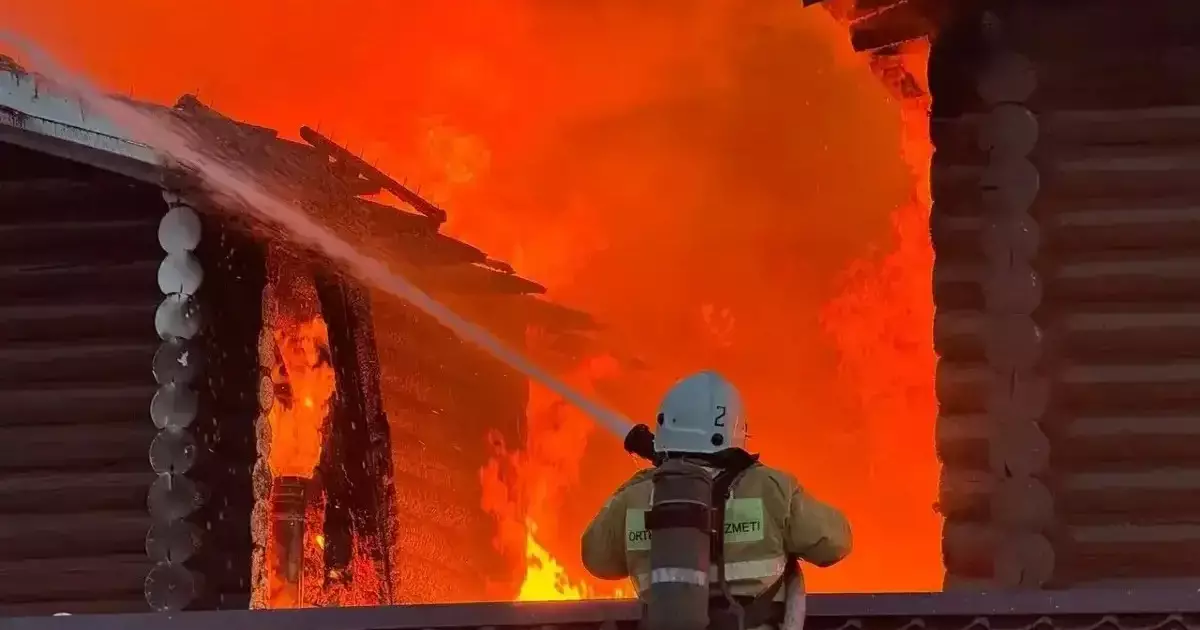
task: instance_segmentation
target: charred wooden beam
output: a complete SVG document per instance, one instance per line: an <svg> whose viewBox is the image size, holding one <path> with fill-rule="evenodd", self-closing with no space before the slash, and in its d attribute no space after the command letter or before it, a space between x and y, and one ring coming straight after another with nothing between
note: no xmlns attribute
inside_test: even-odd
<svg viewBox="0 0 1200 630"><path fill-rule="evenodd" d="M440 223L444 223L446 219L446 212L361 159L314 130L306 126L300 129L300 136L317 150L327 155L336 162L340 162L358 173L361 178L392 193L420 213Z"/></svg>
<svg viewBox="0 0 1200 630"><path fill-rule="evenodd" d="M319 472L326 489L325 538L325 557L327 568L344 574L352 559L354 542L368 547L380 571L367 582L380 585L379 604L393 603L394 588L391 561L395 508L390 432L383 406L378 357L369 293L352 279L325 268L314 267L322 314L328 324L330 347L336 374L337 392L330 419L326 444L323 449Z"/></svg>
<svg viewBox="0 0 1200 630"><path fill-rule="evenodd" d="M453 265L455 266L432 267L421 269L411 278L434 293L467 294L541 294L546 292L546 288L540 284L513 274L499 273L480 265Z"/></svg>
<svg viewBox="0 0 1200 630"><path fill-rule="evenodd" d="M949 14L950 5L942 0L902 0L895 2L876 2L876 6L859 11L863 16L851 25L851 41L856 51L876 50L911 40L929 36L936 33Z"/></svg>

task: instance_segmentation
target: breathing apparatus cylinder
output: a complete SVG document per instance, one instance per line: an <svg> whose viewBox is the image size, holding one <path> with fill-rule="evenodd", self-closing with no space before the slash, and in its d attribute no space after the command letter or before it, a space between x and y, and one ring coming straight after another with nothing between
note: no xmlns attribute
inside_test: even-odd
<svg viewBox="0 0 1200 630"><path fill-rule="evenodd" d="M680 459L669 459L661 464L653 474L653 496L650 510L646 517L646 526L651 536L649 588L647 592L644 625L645 630L705 630L709 623L710 571L713 528L713 479L709 471L699 465Z"/></svg>

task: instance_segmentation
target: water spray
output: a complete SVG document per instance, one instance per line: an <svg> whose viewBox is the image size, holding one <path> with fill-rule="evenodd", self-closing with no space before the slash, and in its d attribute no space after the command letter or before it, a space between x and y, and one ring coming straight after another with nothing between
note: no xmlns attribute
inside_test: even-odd
<svg viewBox="0 0 1200 630"><path fill-rule="evenodd" d="M43 75L62 87L72 90L83 103L106 116L133 139L188 168L211 193L240 201L240 207L254 219L280 226L291 240L322 252L355 277L416 307L456 333L461 338L477 346L531 379L540 383L587 414L618 438L624 438L633 424L624 416L586 397L500 340L484 328L467 320L423 291L379 260L362 253L300 210L274 196L258 183L226 165L222 160L199 149L174 121L147 113L106 94L83 77L68 71L35 43L15 33L0 30L0 41L22 50Z"/></svg>

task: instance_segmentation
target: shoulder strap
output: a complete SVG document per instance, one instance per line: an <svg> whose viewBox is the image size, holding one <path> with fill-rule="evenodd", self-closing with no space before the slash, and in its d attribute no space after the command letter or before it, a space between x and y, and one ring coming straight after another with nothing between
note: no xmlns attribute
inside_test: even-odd
<svg viewBox="0 0 1200 630"><path fill-rule="evenodd" d="M784 572L781 577L744 607L744 629L755 628L779 619L775 609L775 599L778 594L798 570L795 557L788 557Z"/></svg>
<svg viewBox="0 0 1200 630"><path fill-rule="evenodd" d="M730 607L736 610L740 608L740 604L734 599L729 590L725 573L724 544L724 528L726 503L730 496L732 486L745 471L758 464L758 458L742 451L738 451L739 455L732 456L730 461L723 467L714 480L713 493L713 500L715 534L712 538L711 558L717 569L717 585Z"/></svg>

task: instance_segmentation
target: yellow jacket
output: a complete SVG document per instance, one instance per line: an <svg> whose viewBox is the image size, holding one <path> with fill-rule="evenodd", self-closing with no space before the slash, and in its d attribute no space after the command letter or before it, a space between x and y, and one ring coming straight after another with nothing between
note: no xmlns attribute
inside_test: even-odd
<svg viewBox="0 0 1200 630"><path fill-rule="evenodd" d="M726 578L733 595L754 596L762 592L782 576L789 558L798 558L819 566L829 566L846 557L851 550L852 538L848 521L839 510L808 495L791 474L757 463L744 472L734 484L726 510L724 558ZM644 529L644 518L652 497L652 469L644 469L618 488L585 530L581 541L583 564L594 576L604 579L631 578L640 595L649 586L650 560L649 532ZM715 581L715 567L711 577Z"/></svg>

